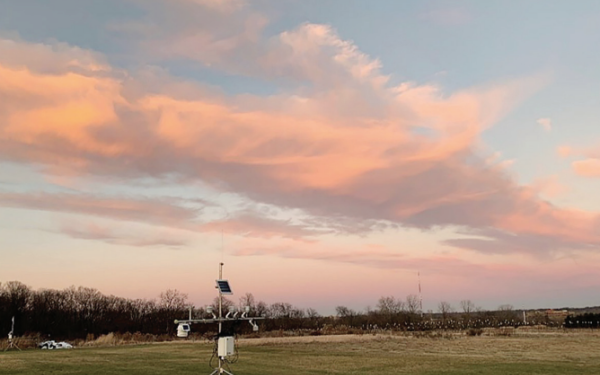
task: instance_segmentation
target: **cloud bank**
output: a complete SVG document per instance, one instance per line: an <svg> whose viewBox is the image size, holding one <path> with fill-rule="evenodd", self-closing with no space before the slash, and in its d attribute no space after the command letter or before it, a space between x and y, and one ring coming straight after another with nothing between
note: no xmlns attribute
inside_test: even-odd
<svg viewBox="0 0 600 375"><path fill-rule="evenodd" d="M540 198L534 187L519 185L503 163L495 161L479 137L543 84L543 77L527 77L448 93L434 84L403 83L395 86L381 70L382 62L367 55L328 25L306 23L274 35L265 35L266 17L249 9L243 2L181 0L169 4L159 1L145 2L146 19L110 27L130 39L141 56L158 65L172 61L183 61L230 74L250 76L283 85L281 91L271 95L227 94L200 83L183 82L157 66L137 70L115 67L100 53L60 43L32 43L21 40L0 39L0 160L41 166L47 175L108 177L123 183L150 176L158 181L175 176L183 181L201 181L218 190L236 193L251 202L265 203L285 210L299 210L305 216L295 221L241 211L225 222L203 222L196 210L174 202L89 196L53 197L44 192L29 193L3 192L0 204L11 207L75 212L166 226L175 225L199 232L225 230L255 237L312 241L321 234L366 233L384 228L405 227L427 230L445 227L459 228L459 238L445 240L445 245L486 254L522 253L545 257L565 251L597 249L600 243L598 214L556 207ZM595 160L574 163L577 174L598 176ZM73 230L71 236L91 239L90 230ZM539 119L541 125L550 129L550 119ZM69 202L60 207L51 201Z"/></svg>

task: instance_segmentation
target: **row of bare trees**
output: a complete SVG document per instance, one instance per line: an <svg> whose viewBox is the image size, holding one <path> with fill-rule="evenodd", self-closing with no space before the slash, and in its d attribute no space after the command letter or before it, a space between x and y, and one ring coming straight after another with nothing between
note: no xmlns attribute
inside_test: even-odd
<svg viewBox="0 0 600 375"><path fill-rule="evenodd" d="M43 289L36 291L24 284L16 281L0 284L0 335L5 336L11 328L11 318L15 316L15 330L17 334L36 333L58 338L81 338L114 332L139 332L157 334L170 332L174 329L173 320L186 312L187 296L175 290L162 292L158 300L129 299L104 295L95 289L83 287L72 287L62 290Z"/></svg>
<svg viewBox="0 0 600 375"><path fill-rule="evenodd" d="M82 338L115 332L138 332L158 335L163 334L174 335L176 327L173 320L187 318L191 312L194 318L207 317L205 308L195 308L189 303L187 295L176 290L167 290L161 293L157 300L131 299L105 295L95 289L83 287L70 287L63 290L42 289L37 291L18 281L11 281L0 285L0 337L7 335L11 328L11 318L15 316L15 333L19 335L28 334L40 334L44 337L65 339ZM222 307L224 314L233 307L240 308L250 306L252 316L263 316L270 318L262 324L265 330L279 329L316 328L320 323L320 315L313 309L302 309L285 302L279 302L269 305L262 301L256 301L253 295L249 293L242 296L237 304L224 297ZM200 333L208 331L212 327L199 325L194 330ZM212 304L214 311L218 311L218 300L216 297ZM238 331L250 331L251 325L239 327Z"/></svg>
<svg viewBox="0 0 600 375"><path fill-rule="evenodd" d="M456 310L448 301L442 301L437 306L437 312L431 311L423 312L421 306L421 302L418 296L411 294L404 299L400 299L393 296L385 296L380 298L375 309L368 308L363 312L357 312L345 306L336 307L338 322L350 328L366 329L419 330L446 329L460 329L505 326L518 326L526 323L511 305L500 305L496 311L487 311L477 306L470 300L464 300L460 302L460 310Z"/></svg>
<svg viewBox="0 0 600 375"><path fill-rule="evenodd" d="M94 288L72 287L61 290L42 289L36 291L17 281L0 284L0 338L10 331L11 317L15 317L16 335L39 334L61 339L82 338L115 332L124 333L175 334L174 320L188 317L190 313L196 318L207 317L205 309L191 307L187 295L176 290L163 291L156 300L132 299L104 295ZM420 298L412 294L403 299L390 296L380 297L375 309L368 308L359 312L345 306L336 306L336 317L323 317L313 308L303 309L286 302L277 302L270 305L262 301L257 301L250 292L240 298L237 304L224 297L222 309L224 313L235 307L242 308L249 306L252 316L263 316L269 319L261 323L262 330L310 330L320 334L326 328L336 328L340 331L384 329L409 330L456 329L502 326L518 326L526 323L511 305L501 305L494 311L486 311L478 307L470 300L461 301L458 310L445 300L439 303L436 311L422 311ZM248 324L231 328L238 332L251 332ZM205 333L212 327L199 325L193 328L196 332ZM213 311L218 311L218 298L212 301ZM598 325L596 320L587 319L595 323L589 325ZM541 322L529 321L528 324L536 324Z"/></svg>

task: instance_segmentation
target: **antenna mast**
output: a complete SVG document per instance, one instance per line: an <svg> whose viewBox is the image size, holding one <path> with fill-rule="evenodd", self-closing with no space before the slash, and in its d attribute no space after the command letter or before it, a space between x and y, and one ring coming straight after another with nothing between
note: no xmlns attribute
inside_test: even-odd
<svg viewBox="0 0 600 375"><path fill-rule="evenodd" d="M421 286L420 275L420 271L418 271L418 285L419 297L419 301L421 317L423 317L423 312L422 299Z"/></svg>

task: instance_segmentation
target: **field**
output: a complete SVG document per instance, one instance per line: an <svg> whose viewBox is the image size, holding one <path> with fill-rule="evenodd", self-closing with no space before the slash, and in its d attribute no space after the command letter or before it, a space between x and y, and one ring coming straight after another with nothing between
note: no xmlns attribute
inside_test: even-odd
<svg viewBox="0 0 600 375"><path fill-rule="evenodd" d="M492 336L442 335L431 337L376 335L359 335L256 339L243 339L238 341L239 361L230 368L235 375L300 374L528 374L600 374L600 334L589 332ZM209 374L212 370L207 366L212 352L212 345L206 342L174 342L165 343L97 348L76 348L72 350L53 351L31 350L19 352L12 351L0 353L0 374L90 374Z"/></svg>

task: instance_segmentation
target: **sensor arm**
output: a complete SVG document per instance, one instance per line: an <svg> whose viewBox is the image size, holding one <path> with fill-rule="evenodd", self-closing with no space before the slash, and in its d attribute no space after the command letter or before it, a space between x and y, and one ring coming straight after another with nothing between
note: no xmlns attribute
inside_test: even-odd
<svg viewBox="0 0 600 375"><path fill-rule="evenodd" d="M196 324L194 323L202 324L206 324L219 322L238 321L243 320L252 322L254 320L263 320L267 318L263 317L233 317L231 318L225 317L223 318L210 319L206 319L178 320L179 319L174 320L174 324Z"/></svg>

